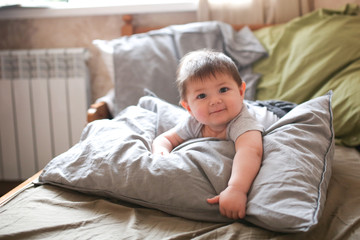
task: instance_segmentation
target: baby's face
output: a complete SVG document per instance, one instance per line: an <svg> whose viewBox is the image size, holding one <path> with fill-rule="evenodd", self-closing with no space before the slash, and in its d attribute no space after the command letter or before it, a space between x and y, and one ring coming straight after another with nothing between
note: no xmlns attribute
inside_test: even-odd
<svg viewBox="0 0 360 240"><path fill-rule="evenodd" d="M226 128L227 124L236 116L240 113L243 105L243 101L245 90L245 82L240 88L230 75L224 74L216 74L215 78L212 74L204 80L194 81L187 83L186 101L182 102L183 107L187 109L191 115L195 117L199 122L208 126L214 129Z"/></svg>

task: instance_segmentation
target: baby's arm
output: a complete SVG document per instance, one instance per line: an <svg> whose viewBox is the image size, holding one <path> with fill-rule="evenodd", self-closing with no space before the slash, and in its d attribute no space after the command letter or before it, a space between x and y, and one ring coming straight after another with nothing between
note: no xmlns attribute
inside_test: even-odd
<svg viewBox="0 0 360 240"><path fill-rule="evenodd" d="M154 154L158 153L162 155L164 155L169 154L172 150L174 148L183 142L184 142L184 140L180 138L174 129L171 129L161 134L155 138L152 144L152 153Z"/></svg>
<svg viewBox="0 0 360 240"><path fill-rule="evenodd" d="M231 177L228 183L228 187L217 196L208 200L208 202L212 204L219 203L219 207L221 214L229 218L236 219L245 217L247 198L247 194L260 168L263 150L262 145L262 137L260 131L248 131L237 138L235 143L236 153L233 162Z"/></svg>

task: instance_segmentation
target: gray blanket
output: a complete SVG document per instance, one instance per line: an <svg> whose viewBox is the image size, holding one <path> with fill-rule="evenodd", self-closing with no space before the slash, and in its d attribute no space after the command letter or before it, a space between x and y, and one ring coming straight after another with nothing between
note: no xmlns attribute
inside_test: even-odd
<svg viewBox="0 0 360 240"><path fill-rule="evenodd" d="M53 159L45 168L39 179L43 183L48 183L84 192L122 200L161 210L165 212L190 219L217 222L229 222L233 221L220 215L218 206L207 204L206 199L218 194L225 189L230 176L234 151L234 142L210 138L194 139L186 142L174 149L169 156L151 155L151 143L155 136L175 125L187 114L184 110L153 97L143 97L138 106L126 107L114 120L101 120L88 124L84 130L80 142L64 153ZM297 106L267 129L264 136L264 156L262 166L249 194L246 220L272 230L289 232L296 231L305 231L317 223L325 203L327 186L331 173L331 162L333 151L333 138L330 96L324 96Z"/></svg>

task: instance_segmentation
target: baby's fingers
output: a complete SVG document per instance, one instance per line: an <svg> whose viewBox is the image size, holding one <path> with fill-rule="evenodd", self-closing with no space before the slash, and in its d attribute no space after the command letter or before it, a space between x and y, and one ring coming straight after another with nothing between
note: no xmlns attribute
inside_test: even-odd
<svg viewBox="0 0 360 240"><path fill-rule="evenodd" d="M210 204L218 204L219 202L220 196L218 195L212 198L207 199L207 202Z"/></svg>
<svg viewBox="0 0 360 240"><path fill-rule="evenodd" d="M224 216L228 218L236 220L241 219L245 216L240 212L234 211L228 211L224 210L219 212L223 213L221 214Z"/></svg>

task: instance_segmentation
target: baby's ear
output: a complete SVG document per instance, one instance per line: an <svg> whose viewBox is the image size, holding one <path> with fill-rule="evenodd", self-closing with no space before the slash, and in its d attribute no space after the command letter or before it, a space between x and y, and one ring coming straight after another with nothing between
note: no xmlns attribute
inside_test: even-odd
<svg viewBox="0 0 360 240"><path fill-rule="evenodd" d="M180 103L184 109L185 108L190 114L192 113L190 108L187 102L185 101L181 101Z"/></svg>
<svg viewBox="0 0 360 240"><path fill-rule="evenodd" d="M244 97L246 88L246 84L243 80L242 83L240 87L239 88L241 96Z"/></svg>

